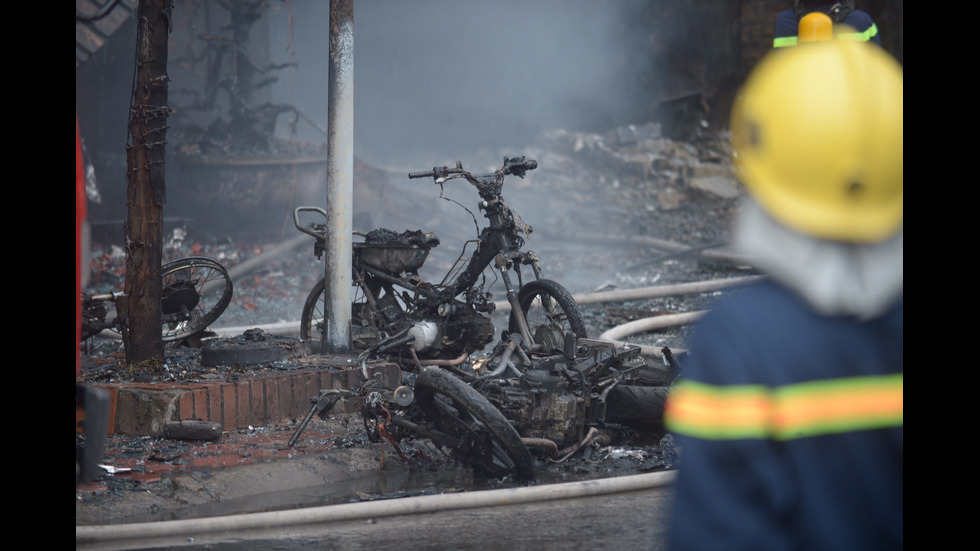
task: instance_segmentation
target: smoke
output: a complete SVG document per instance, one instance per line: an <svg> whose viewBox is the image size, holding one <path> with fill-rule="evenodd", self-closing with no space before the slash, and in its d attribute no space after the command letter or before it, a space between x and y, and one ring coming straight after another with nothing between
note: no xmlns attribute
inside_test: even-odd
<svg viewBox="0 0 980 551"><path fill-rule="evenodd" d="M603 131L631 121L638 71L649 63L649 46L644 46L644 33L636 31L635 20L648 2L640 0L499 0L492 2L477 0L354 0L354 155L380 165L403 164L424 166L462 158L475 148L520 146L530 141L536 133L548 128ZM298 63L278 85L278 92L326 129L329 7L328 2L295 2L272 13L271 35L273 54ZM301 136L311 141L325 141L310 125Z"/></svg>

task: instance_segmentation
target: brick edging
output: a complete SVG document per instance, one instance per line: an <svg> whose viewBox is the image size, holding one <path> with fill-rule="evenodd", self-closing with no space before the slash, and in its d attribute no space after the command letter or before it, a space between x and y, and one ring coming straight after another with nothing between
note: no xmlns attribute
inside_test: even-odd
<svg viewBox="0 0 980 551"><path fill-rule="evenodd" d="M316 397L322 389L351 387L364 379L359 369L332 368L303 368L287 372L271 371L254 372L242 379L194 383L125 383L106 385L95 385L110 391L110 409L107 434L162 436L164 424L172 421L199 420L220 423L224 431L292 422L304 418L311 406L310 399ZM394 387L400 380L400 372L395 364L375 364L369 369L385 371L383 377ZM354 400L343 399L334 411L349 413L356 412L359 406Z"/></svg>

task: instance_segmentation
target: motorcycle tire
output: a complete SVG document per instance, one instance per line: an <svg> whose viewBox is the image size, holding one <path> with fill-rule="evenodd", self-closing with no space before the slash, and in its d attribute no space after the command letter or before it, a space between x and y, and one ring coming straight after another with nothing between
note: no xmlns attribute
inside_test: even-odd
<svg viewBox="0 0 980 551"><path fill-rule="evenodd" d="M463 464L473 468L475 474L492 478L511 476L521 480L532 480L535 475L532 455L519 434L502 413L481 394L458 378L437 368L428 368L416 378L414 390L416 399L426 419L443 432L451 435L460 443L453 451L454 457Z"/></svg>
<svg viewBox="0 0 980 551"><path fill-rule="evenodd" d="M565 333L572 332L579 338L587 338L587 331L583 318L575 300L567 289L555 281L544 279L527 282L520 290L518 296L521 311L527 320L532 337L538 338L545 335L555 341L552 345L560 347ZM517 318L518 312L511 312L509 327L510 332L519 334L520 326ZM552 303L558 307L550 315L545 307L545 303ZM538 341L533 344L544 344ZM546 331L549 327L553 331Z"/></svg>
<svg viewBox="0 0 980 551"><path fill-rule="evenodd" d="M616 385L609 393L606 398L606 409L605 420L608 422L634 426L644 426L663 423L664 409L670 387L666 386Z"/></svg>

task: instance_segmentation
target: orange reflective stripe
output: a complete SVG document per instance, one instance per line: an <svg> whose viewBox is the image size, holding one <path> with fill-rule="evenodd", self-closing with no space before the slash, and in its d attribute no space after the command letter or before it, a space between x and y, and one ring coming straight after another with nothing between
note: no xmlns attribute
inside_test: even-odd
<svg viewBox="0 0 980 551"><path fill-rule="evenodd" d="M668 398L665 411L665 421L672 432L684 433L711 439L742 438L762 438L767 432L772 409L771 396L768 388L760 386L717 387L683 379L677 383Z"/></svg>
<svg viewBox="0 0 980 551"><path fill-rule="evenodd" d="M903 421L903 374L884 377L866 377L804 383L776 390L776 407L774 413L774 437L785 439L822 434L901 425Z"/></svg>
<svg viewBox="0 0 980 551"><path fill-rule="evenodd" d="M678 383L670 394L665 412L665 421L670 431L710 439L761 438L788 439L818 435L903 425L903 374L887 376L851 378L803 383L772 389L755 385L721 387L685 380Z"/></svg>

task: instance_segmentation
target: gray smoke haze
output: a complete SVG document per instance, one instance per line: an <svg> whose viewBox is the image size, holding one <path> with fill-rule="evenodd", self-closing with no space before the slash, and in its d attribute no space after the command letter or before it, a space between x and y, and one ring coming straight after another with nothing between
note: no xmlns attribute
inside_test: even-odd
<svg viewBox="0 0 980 551"><path fill-rule="evenodd" d="M501 155L531 154L527 148L541 131L553 129L602 132L627 124L647 122L651 110L666 93L660 82L678 82L676 71L669 80L655 77L664 73L673 41L704 25L704 14L688 18L686 5L665 0L354 0L354 155L370 166L396 169L393 174L461 161L477 173L500 167ZM216 51L227 53L229 5L211 0L175 1L169 65L171 117L167 156L167 215L217 223L234 214L233 205L205 206L194 192L213 183L195 181L179 162L178 153L204 141L216 151L228 144L221 135L210 143L212 123L228 121L227 85L237 77L231 57L215 56ZM249 105L292 105L304 116L297 123L290 113L278 116L275 137L323 146L327 139L330 3L325 0L273 0L251 31L246 51L258 69L289 63L293 66L254 75L255 83L274 76L274 84L256 89ZM93 207L92 214L112 221L126 216L126 143L134 64L136 25L131 18L91 60L76 70L76 108L105 203ZM520 179L507 185L506 197L522 215L532 218L519 194ZM399 178L396 191L423 189L425 202L429 202L429 189ZM361 203L354 210L381 211L383 206ZM472 209L474 198L462 191L459 201ZM216 97L216 103L202 105L204 97Z"/></svg>
<svg viewBox="0 0 980 551"><path fill-rule="evenodd" d="M476 147L521 146L546 127L604 131L628 121L637 68L649 63L649 45L644 46L644 36L629 25L647 2L636 0L496 0L354 0L354 153L369 163L429 166L461 158ZM289 60L288 44L292 41L296 68L281 76L275 92L325 128L327 107L329 2L294 1L291 7L279 7L270 14L270 40L275 61ZM295 137L315 142L326 139L311 126L301 124ZM288 129L279 128L280 137L291 138Z"/></svg>

